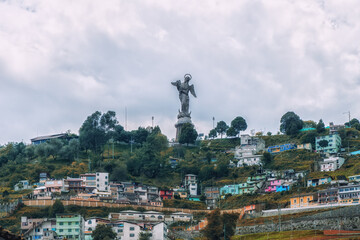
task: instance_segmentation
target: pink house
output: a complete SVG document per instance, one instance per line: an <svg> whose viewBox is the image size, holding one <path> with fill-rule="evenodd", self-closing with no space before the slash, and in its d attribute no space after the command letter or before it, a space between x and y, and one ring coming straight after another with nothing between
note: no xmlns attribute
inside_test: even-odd
<svg viewBox="0 0 360 240"><path fill-rule="evenodd" d="M279 179L281 180L272 180L271 179L270 184L265 190L265 192L276 192L276 188L277 186L281 186L283 184L283 180Z"/></svg>
<svg viewBox="0 0 360 240"><path fill-rule="evenodd" d="M62 180L52 180L50 181L46 181L45 183L46 191L48 192L52 192L52 193L56 192L61 193L59 192L64 191L64 181Z"/></svg>

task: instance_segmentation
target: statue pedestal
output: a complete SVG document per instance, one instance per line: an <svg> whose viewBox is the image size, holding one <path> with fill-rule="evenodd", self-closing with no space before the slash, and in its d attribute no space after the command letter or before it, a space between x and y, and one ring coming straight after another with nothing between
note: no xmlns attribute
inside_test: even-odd
<svg viewBox="0 0 360 240"><path fill-rule="evenodd" d="M175 125L176 129L176 137L175 141L178 142L179 142L179 138L181 133L182 126L186 123L188 123L192 124L191 118L189 117L181 117L181 119L180 117Z"/></svg>

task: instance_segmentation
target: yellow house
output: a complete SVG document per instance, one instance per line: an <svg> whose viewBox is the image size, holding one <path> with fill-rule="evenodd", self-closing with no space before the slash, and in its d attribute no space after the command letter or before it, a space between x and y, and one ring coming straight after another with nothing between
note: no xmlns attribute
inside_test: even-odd
<svg viewBox="0 0 360 240"><path fill-rule="evenodd" d="M296 208L307 207L317 205L317 201L318 197L317 193L308 193L306 194L301 194L290 197L290 207L292 208Z"/></svg>

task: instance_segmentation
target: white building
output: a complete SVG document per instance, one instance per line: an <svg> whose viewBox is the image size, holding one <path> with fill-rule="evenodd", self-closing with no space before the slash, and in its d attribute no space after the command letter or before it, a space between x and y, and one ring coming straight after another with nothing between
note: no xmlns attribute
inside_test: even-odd
<svg viewBox="0 0 360 240"><path fill-rule="evenodd" d="M330 157L326 159L325 158L322 162L318 163L320 164L320 170L321 172L330 171L334 171L338 169L343 165L345 161L344 158L340 157Z"/></svg>
<svg viewBox="0 0 360 240"><path fill-rule="evenodd" d="M167 224L163 222L162 222L153 226L152 231L152 237L149 239L154 240L163 240L167 239Z"/></svg>
<svg viewBox="0 0 360 240"><path fill-rule="evenodd" d="M166 221L169 222L175 222L179 221L186 222L190 222L192 220L193 216L193 215L189 213L179 212L175 212L177 213L173 213L166 217Z"/></svg>
<svg viewBox="0 0 360 240"><path fill-rule="evenodd" d="M123 237L122 235L121 240L135 240L139 239L139 236L141 232L141 227L134 223L124 222L123 231Z"/></svg>
<svg viewBox="0 0 360 240"><path fill-rule="evenodd" d="M190 195L198 195L197 192L198 192L197 177L196 175L192 174L186 174L185 177L184 181L185 185L185 188L189 191Z"/></svg>
<svg viewBox="0 0 360 240"><path fill-rule="evenodd" d="M109 182L109 173L104 173L106 172L100 173L102 172L97 172L96 175L96 188L97 190L102 192L106 192L110 191Z"/></svg>
<svg viewBox="0 0 360 240"><path fill-rule="evenodd" d="M110 213L109 215L109 219L113 220L132 221L142 221L157 222L164 221L165 217L166 216L162 213L153 211L142 212L131 210L126 210L118 213Z"/></svg>
<svg viewBox="0 0 360 240"><path fill-rule="evenodd" d="M56 223L55 219L49 219L43 218L40 222L36 222L36 224L32 224L27 226L29 227L27 230L23 235L24 239L27 240L39 239L46 240L55 239L56 235ZM21 217L21 224L23 225L27 224L32 221L26 217Z"/></svg>
<svg viewBox="0 0 360 240"><path fill-rule="evenodd" d="M257 165L261 165L261 155L256 155L257 151L257 146L255 145L246 145L244 146L236 147L235 150L234 154L234 158L238 160L237 167L241 167L246 165L249 166Z"/></svg>

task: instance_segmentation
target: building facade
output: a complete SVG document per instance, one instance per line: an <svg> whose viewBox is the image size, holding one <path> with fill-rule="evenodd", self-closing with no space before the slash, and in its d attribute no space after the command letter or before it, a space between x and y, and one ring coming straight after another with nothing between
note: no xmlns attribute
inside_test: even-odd
<svg viewBox="0 0 360 240"><path fill-rule="evenodd" d="M319 136L315 138L316 150L318 152L322 152L332 154L338 153L340 151L341 147L341 139L339 135L337 134L332 134L324 136ZM318 144L322 141L327 141L327 146L323 147Z"/></svg>

